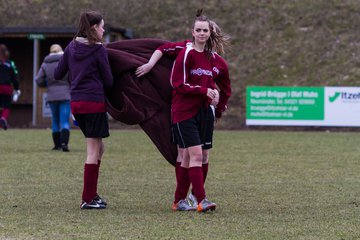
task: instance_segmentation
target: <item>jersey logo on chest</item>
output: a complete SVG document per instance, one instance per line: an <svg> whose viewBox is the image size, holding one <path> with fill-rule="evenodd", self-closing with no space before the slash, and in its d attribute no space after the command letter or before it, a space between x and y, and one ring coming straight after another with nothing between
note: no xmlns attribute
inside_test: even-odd
<svg viewBox="0 0 360 240"><path fill-rule="evenodd" d="M217 67L213 67L213 71L216 72L217 76L219 73L219 69Z"/></svg>
<svg viewBox="0 0 360 240"><path fill-rule="evenodd" d="M192 69L190 72L191 75L203 76L201 75L211 76L211 77L213 76L212 71L203 69L202 68L198 68L196 69Z"/></svg>

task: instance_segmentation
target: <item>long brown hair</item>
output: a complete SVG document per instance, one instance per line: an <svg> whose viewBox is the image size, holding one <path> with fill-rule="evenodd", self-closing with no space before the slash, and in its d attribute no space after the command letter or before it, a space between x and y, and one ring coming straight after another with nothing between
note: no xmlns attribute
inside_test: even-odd
<svg viewBox="0 0 360 240"><path fill-rule="evenodd" d="M212 39L214 42L214 51L218 53L220 55L224 55L225 53L225 47L228 47L230 38L230 36L222 31L215 21L210 20L211 23L213 28L213 35Z"/></svg>
<svg viewBox="0 0 360 240"><path fill-rule="evenodd" d="M102 42L102 39L97 36L96 32L92 27L92 26L100 24L100 23L103 19L102 15L98 12L94 11L86 11L88 12L83 12L80 16L78 27L78 31L75 37L82 37L87 38L90 44L94 44L98 42Z"/></svg>

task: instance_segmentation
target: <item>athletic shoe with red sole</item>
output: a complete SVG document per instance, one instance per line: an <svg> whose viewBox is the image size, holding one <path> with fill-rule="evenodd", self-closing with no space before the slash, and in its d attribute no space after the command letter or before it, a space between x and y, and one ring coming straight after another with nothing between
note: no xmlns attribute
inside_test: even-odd
<svg viewBox="0 0 360 240"><path fill-rule="evenodd" d="M211 210L209 211L214 211L216 208L216 204L212 202L205 198L206 199L204 199L198 204L197 211L200 212L205 212Z"/></svg>

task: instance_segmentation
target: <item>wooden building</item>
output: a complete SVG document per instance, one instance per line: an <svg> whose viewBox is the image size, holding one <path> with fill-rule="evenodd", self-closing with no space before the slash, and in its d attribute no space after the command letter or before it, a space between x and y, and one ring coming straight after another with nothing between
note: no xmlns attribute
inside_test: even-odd
<svg viewBox="0 0 360 240"><path fill-rule="evenodd" d="M64 49L73 38L76 33L76 28L68 27L44 27L40 28L22 27L9 27L7 28L0 28L0 44L5 44L9 49L11 58L15 63L18 69L20 78L20 85L21 95L18 101L12 105L8 123L12 127L39 127L50 126L51 119L49 113L49 109L44 100L46 89L37 88L34 79L43 60L49 53L50 46L55 43L60 44ZM125 39L133 38L133 34L131 29L118 28L107 25L105 35L105 41L110 42Z"/></svg>

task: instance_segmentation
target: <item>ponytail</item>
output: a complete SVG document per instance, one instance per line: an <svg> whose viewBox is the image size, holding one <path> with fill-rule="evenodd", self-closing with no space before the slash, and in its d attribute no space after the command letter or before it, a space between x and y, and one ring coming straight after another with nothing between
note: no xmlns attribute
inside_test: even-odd
<svg viewBox="0 0 360 240"><path fill-rule="evenodd" d="M210 21L212 26L211 29L211 34L209 39L211 40L213 48L213 51L217 52L219 55L223 55L225 52L225 46L226 48L229 44L229 42L230 36L225 33L223 33L221 29L214 21Z"/></svg>
<svg viewBox="0 0 360 240"><path fill-rule="evenodd" d="M80 16L78 27L78 31L75 37L80 37L87 38L90 44L94 44L97 42L101 42L102 40L103 39L99 39L95 31L92 27L92 26L100 24L100 23L103 19L102 15L100 13L92 11L87 11L89 12L83 12Z"/></svg>

